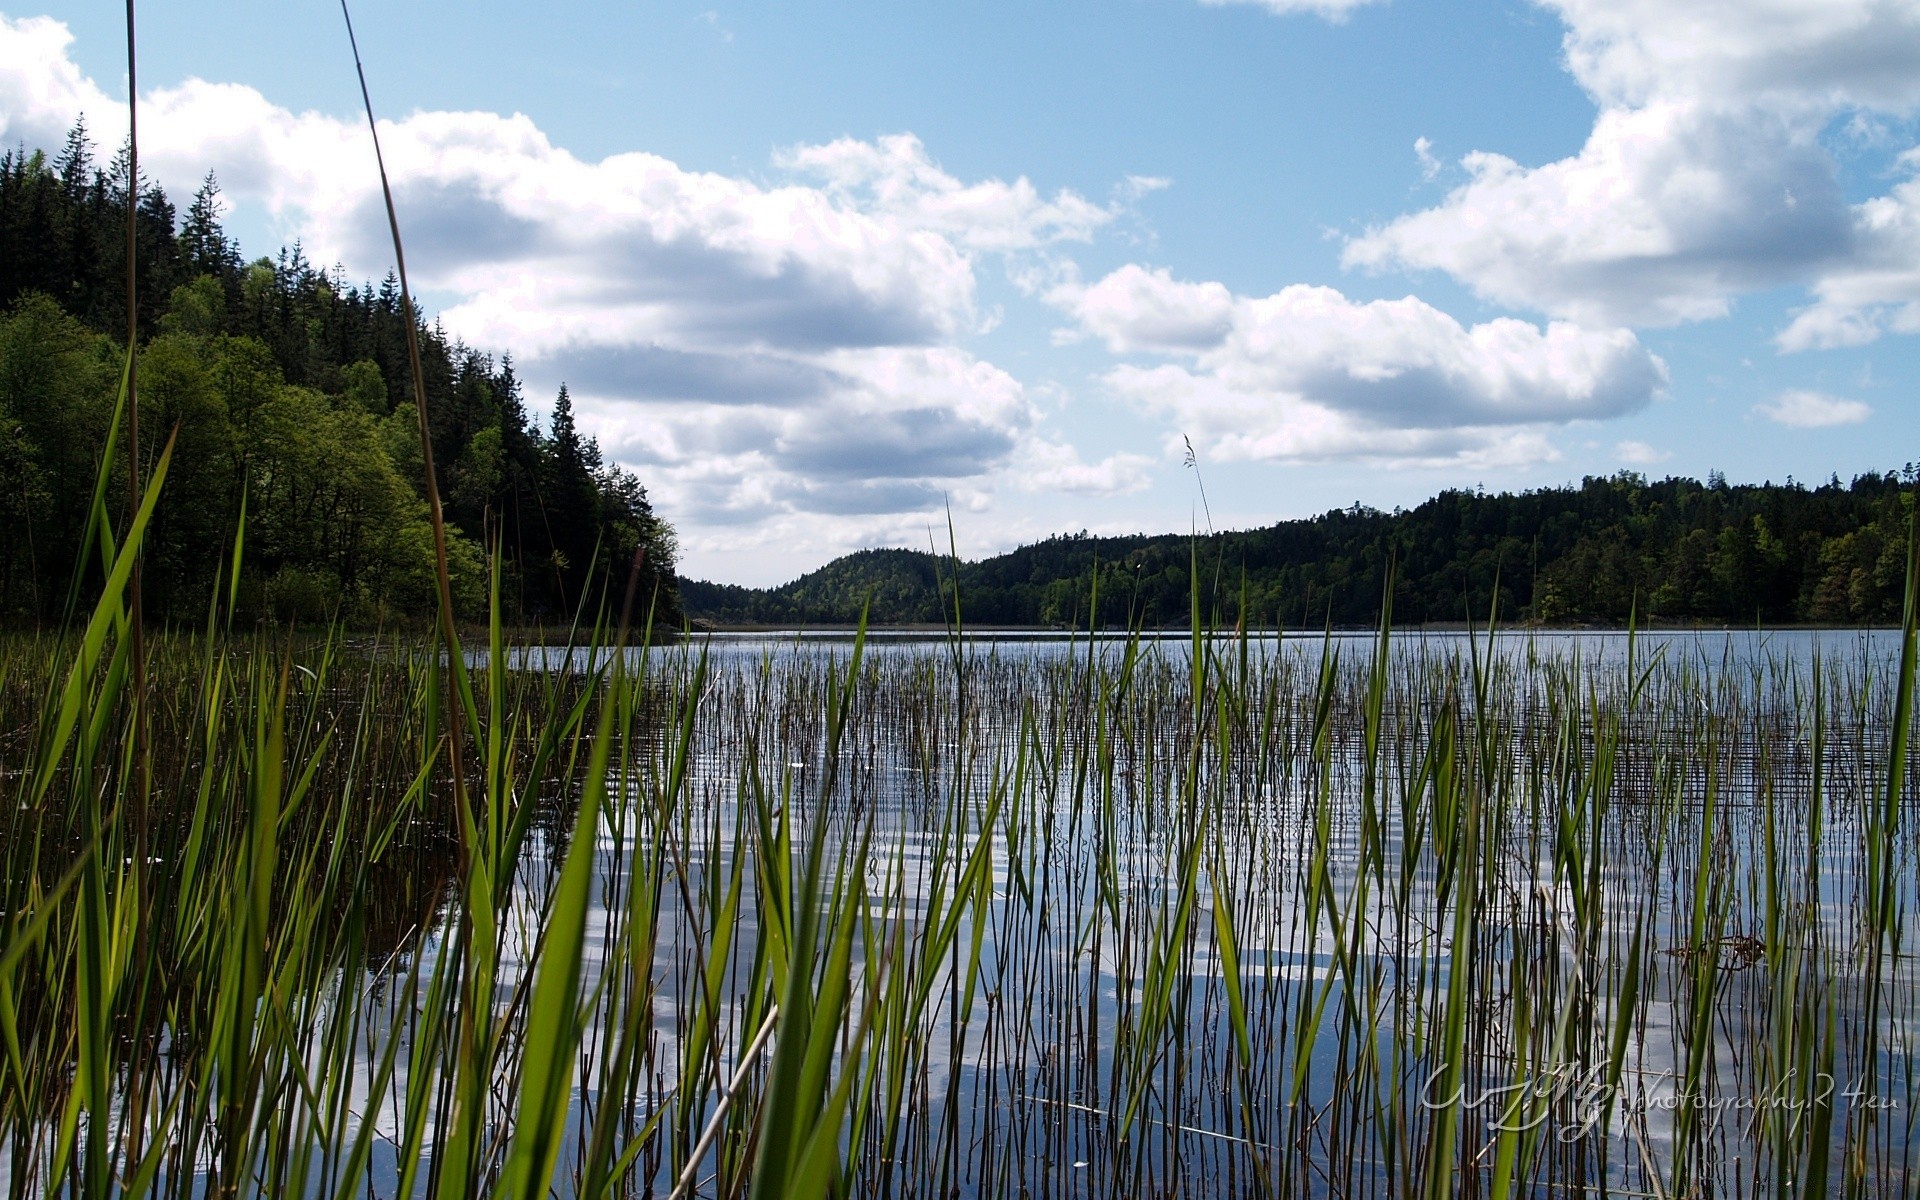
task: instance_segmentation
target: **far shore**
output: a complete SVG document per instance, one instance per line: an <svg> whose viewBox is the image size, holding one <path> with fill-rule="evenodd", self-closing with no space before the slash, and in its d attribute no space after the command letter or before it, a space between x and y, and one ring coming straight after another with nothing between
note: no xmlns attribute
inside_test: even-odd
<svg viewBox="0 0 1920 1200"><path fill-rule="evenodd" d="M1812 624L1784 624L1756 626L1652 620L1630 627L1624 624L1537 624L1522 622L1498 622L1497 632L1596 635L1623 635L1627 633L1841 633L1898 632L1898 627ZM855 623L781 623L765 624L712 622L695 619L685 634L853 636L861 628ZM1086 637L1089 631L1062 626L968 624L962 630L967 637L1007 636L1041 638ZM867 624L869 635L945 636L955 631L951 625L932 623ZM1485 632L1486 625L1459 621L1393 625L1392 633L1448 633ZM1244 632L1262 638L1324 634L1327 626L1256 626ZM1140 636L1157 639L1191 636L1191 626L1170 625L1143 629ZM1334 625L1330 631L1343 635L1375 633L1377 625ZM1093 632L1105 638L1126 637L1130 630L1113 625ZM1216 636L1238 636L1241 630L1234 626L1219 626L1210 631Z"/></svg>

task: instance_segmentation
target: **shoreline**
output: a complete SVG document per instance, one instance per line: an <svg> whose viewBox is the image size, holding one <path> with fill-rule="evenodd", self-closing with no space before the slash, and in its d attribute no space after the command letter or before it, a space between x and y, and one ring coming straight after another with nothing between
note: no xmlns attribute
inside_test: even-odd
<svg viewBox="0 0 1920 1200"><path fill-rule="evenodd" d="M1773 624L1756 626L1674 622L1651 622L1634 626L1591 624L1571 625L1512 623L1495 624L1496 631L1504 634L1523 633L1614 635L1656 633L1898 633L1898 625ZM801 635L852 636L860 627L854 623L764 624L696 621L676 636L723 635ZM1088 636L1090 630L1050 626L968 624L961 635L968 637L1002 636L1063 639ZM1377 634L1380 628L1374 625L1338 625L1328 626L1256 626L1245 632L1253 638L1332 634L1338 635ZM947 636L955 631L951 626L927 623L867 624L867 635ZM1485 633L1486 625L1463 622L1428 622L1390 626L1391 633ZM1191 627L1164 626L1140 630L1143 639L1190 638ZM1125 638L1132 631L1113 627L1090 631L1101 638ZM1219 628L1211 631L1214 638L1240 636L1237 628Z"/></svg>

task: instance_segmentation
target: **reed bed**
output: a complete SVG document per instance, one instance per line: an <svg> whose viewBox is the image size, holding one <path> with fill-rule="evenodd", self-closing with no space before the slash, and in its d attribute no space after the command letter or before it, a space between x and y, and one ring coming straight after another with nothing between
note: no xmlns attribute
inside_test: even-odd
<svg viewBox="0 0 1920 1200"><path fill-rule="evenodd" d="M1452 637L1107 639L1041 647L772 644L628 648L604 625L567 646L469 650L451 679L438 644L206 632L148 639L143 769L110 611L104 637L0 641L5 950L0 953L0 1168L13 1195L1510 1196L1892 1195L1913 1186L1916 977L1904 915L1919 885L1906 739L1914 637L1748 652L1711 638L1540 643L1518 633ZM446 707L465 711L464 790L451 772Z"/></svg>

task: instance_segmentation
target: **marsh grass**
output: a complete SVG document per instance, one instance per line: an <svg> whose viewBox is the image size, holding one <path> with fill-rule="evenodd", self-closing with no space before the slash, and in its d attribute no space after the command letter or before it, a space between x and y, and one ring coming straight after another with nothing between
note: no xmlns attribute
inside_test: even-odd
<svg viewBox="0 0 1920 1200"><path fill-rule="evenodd" d="M449 778L444 652L410 640L209 631L152 638L148 799L136 806L123 642L110 604L72 638L26 635L0 643L0 728L7 738L0 1139L15 1194L667 1194L1077 1195L1121 1191L1189 1195L1880 1194L1909 1180L1915 991L1903 912L1914 890L1911 770L1893 736L1905 651L1883 640L1844 656L1736 656L1557 653L1496 632L1439 641L1202 637L1173 650L1123 638L1057 651L633 647L590 623L577 646L471 652L476 713L464 805Z"/></svg>

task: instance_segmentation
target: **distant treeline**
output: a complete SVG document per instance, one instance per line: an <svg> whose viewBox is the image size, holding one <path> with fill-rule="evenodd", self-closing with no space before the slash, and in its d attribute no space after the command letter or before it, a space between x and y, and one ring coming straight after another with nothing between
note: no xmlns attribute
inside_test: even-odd
<svg viewBox="0 0 1920 1200"><path fill-rule="evenodd" d="M1681 622L1854 624L1896 621L1900 613L1916 468L1860 476L1845 484L1728 485L1722 478L1649 481L1632 473L1510 495L1449 490L1409 511L1383 512L1359 506L1255 530L1208 536L1057 537L957 568L962 614L968 623L1086 627L1097 563L1102 627L1136 619L1151 627L1185 624L1191 610L1191 568L1197 557L1206 607L1222 622L1239 622L1243 604L1249 623L1264 626L1366 625L1378 620L1387 563L1395 563L1394 619L1409 623L1484 621L1496 596L1501 620L1564 624L1624 622L1630 615ZM843 623L855 620L869 595L875 623L940 623L950 606L953 564L921 550L875 550L849 555L784 586L764 590L682 581L682 596L692 617L720 623Z"/></svg>
<svg viewBox="0 0 1920 1200"><path fill-rule="evenodd" d="M198 621L231 553L245 503L240 604L244 614L363 623L430 616L436 606L430 530L398 281L353 286L307 262L299 249L247 263L220 224L217 184L210 175L181 219L163 191L143 181L138 189L139 375L141 450L148 472L170 432L178 430L170 475L147 544L144 572L147 612L160 619ZM57 621L76 569L91 570L99 552L81 543L121 372L125 331L125 227L129 190L124 152L102 170L81 126L54 159L26 149L0 156L0 620ZM450 532L456 603L469 616L485 614L486 554L499 545L509 620L557 622L625 587L635 546L648 548L640 604L657 596L658 620L678 625L673 531L653 513L644 487L578 432L564 387L546 432L529 417L513 365L451 339L436 326L418 329L435 462ZM117 523L124 522L125 466L117 465L109 502Z"/></svg>

